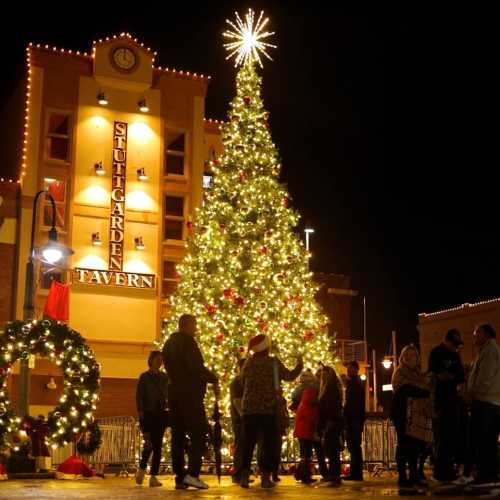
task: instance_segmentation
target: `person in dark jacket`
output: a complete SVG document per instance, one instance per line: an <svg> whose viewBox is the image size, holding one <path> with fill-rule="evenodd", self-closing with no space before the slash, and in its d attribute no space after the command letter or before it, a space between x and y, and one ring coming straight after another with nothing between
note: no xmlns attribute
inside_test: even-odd
<svg viewBox="0 0 500 500"><path fill-rule="evenodd" d="M163 348L163 357L169 380L168 402L171 413L172 427L172 456L173 470L175 474L176 489L185 489L190 486L200 489L207 489L208 485L199 479L199 474L201 469L204 444L208 426L204 405L204 399L207 383L213 384L216 395L219 393L217 376L205 367L202 354L195 340L196 330L196 317L185 314L179 318L179 331L170 335ZM186 434L190 439L188 472L184 467L184 455L187 450Z"/></svg>
<svg viewBox="0 0 500 500"><path fill-rule="evenodd" d="M340 454L343 447L342 438L343 421L342 412L343 392L342 383L336 372L332 367L324 366L321 370L320 374L319 407L319 427L323 435L325 454L328 459L328 468L327 479L332 487L341 486L341 469Z"/></svg>
<svg viewBox="0 0 500 500"><path fill-rule="evenodd" d="M421 485L417 467L418 458L423 448L423 442L407 434L407 414L409 398L429 398L430 385L426 377L419 369L419 354L414 345L408 345L402 351L400 357L400 363L393 373L392 384L394 393L391 411L391 415L397 434L396 460L399 476L398 483L401 488L413 488ZM406 470L409 469L409 478Z"/></svg>
<svg viewBox="0 0 500 500"><path fill-rule="evenodd" d="M435 452L434 471L434 479L445 482L456 480L457 476L454 466L456 455L457 437L460 419L460 404L457 387L465 381L465 374L461 359L458 352L463 343L460 333L457 329L452 329L447 332L443 343L432 350L429 358L428 369L433 375L436 382L434 406L436 415L434 423L434 448Z"/></svg>
<svg viewBox="0 0 500 500"><path fill-rule="evenodd" d="M241 480L241 473L243 457L243 425L242 408L243 386L241 380L241 370L245 362L245 359L238 359L238 372L236 376L230 384L230 407L231 421L233 430L234 440L233 466L234 470L232 476L232 483L239 484Z"/></svg>
<svg viewBox="0 0 500 500"><path fill-rule="evenodd" d="M148 358L149 369L140 375L136 391L136 405L139 416L139 421L144 440L143 450L138 470L135 479L138 486L143 483L145 473L148 461L152 453L151 473L149 487L157 487L162 485L156 477L158 475L161 458L163 436L167 425L167 416L168 378L166 374L160 371L162 364L162 353L158 351L152 351Z"/></svg>
<svg viewBox="0 0 500 500"><path fill-rule="evenodd" d="M345 385L345 404L343 413L344 417L347 446L351 457L350 470L350 475L343 478L346 480L363 481L363 476L362 435L364 426L365 414L365 388L359 376L359 365L356 361L352 361L347 366L347 377Z"/></svg>

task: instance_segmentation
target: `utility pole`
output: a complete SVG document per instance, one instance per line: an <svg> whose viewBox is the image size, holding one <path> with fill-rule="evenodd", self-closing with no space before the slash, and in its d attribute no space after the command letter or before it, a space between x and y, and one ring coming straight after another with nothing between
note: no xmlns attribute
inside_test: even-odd
<svg viewBox="0 0 500 500"><path fill-rule="evenodd" d="M374 398L373 396L374 406L374 412L377 412L378 405L377 388L377 373L376 356L376 352L373 348L372 352L373 374L373 390Z"/></svg>

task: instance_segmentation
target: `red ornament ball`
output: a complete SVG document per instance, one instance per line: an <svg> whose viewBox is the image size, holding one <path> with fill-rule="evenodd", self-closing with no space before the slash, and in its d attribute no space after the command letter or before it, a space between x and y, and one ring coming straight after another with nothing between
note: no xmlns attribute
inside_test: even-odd
<svg viewBox="0 0 500 500"><path fill-rule="evenodd" d="M282 200L282 204L285 208L289 208L290 204L290 198L288 197L284 197Z"/></svg>
<svg viewBox="0 0 500 500"><path fill-rule="evenodd" d="M238 306L243 306L245 302L244 298L240 296L238 296L234 299L234 303Z"/></svg>
<svg viewBox="0 0 500 500"><path fill-rule="evenodd" d="M220 223L219 226L220 229L223 230L227 227L226 226L224 223Z"/></svg>
<svg viewBox="0 0 500 500"><path fill-rule="evenodd" d="M231 288L227 288L223 290L223 294L225 298L231 298L233 296L234 292L235 291Z"/></svg>
<svg viewBox="0 0 500 500"><path fill-rule="evenodd" d="M213 315L217 311L217 307L215 305L211 304L205 304L205 309L209 315Z"/></svg>
<svg viewBox="0 0 500 500"><path fill-rule="evenodd" d="M249 96L245 96L244 95L243 100L246 105L249 105L251 102L251 97Z"/></svg>
<svg viewBox="0 0 500 500"><path fill-rule="evenodd" d="M242 180L242 181L247 179L248 175L246 171L242 170L240 170L239 173L240 180Z"/></svg>
<svg viewBox="0 0 500 500"><path fill-rule="evenodd" d="M191 231L193 228L193 222L191 221L187 221L186 225L189 231Z"/></svg>
<svg viewBox="0 0 500 500"><path fill-rule="evenodd" d="M288 324L290 323L286 322L282 324L282 325L284 329L288 329L290 325Z"/></svg>
<svg viewBox="0 0 500 500"><path fill-rule="evenodd" d="M268 248L267 246L263 246L260 248L260 252L263 254L267 254L268 252Z"/></svg>
<svg viewBox="0 0 500 500"><path fill-rule="evenodd" d="M304 334L305 335L303 337L305 341L310 341L314 336L314 332L311 330L307 330Z"/></svg>
<svg viewBox="0 0 500 500"><path fill-rule="evenodd" d="M216 336L216 341L219 342L219 343L223 341L225 337L225 334L223 332L219 332Z"/></svg>

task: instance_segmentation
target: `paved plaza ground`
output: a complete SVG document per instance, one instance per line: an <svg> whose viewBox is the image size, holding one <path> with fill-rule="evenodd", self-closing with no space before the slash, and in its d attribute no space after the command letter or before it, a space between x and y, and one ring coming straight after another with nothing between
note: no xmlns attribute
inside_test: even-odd
<svg viewBox="0 0 500 500"><path fill-rule="evenodd" d="M321 485L306 486L296 483L292 477L284 477L282 482L273 490L262 490L256 481L249 490L244 490L238 486L232 485L229 477L223 477L220 487L215 477L202 476L210 485L210 490L202 490L174 491L173 475L160 477L164 485L159 488L150 488L146 485L141 487L135 485L133 477L123 478L107 475L105 480L96 479L73 481L51 480L20 480L0 482L0 499L79 499L106 500L195 498L200 499L223 500L272 498L278 500L291 500L328 499L349 500L367 496L373 498L398 497L398 492L395 477L388 477L366 480L362 483L345 483L339 488L332 488ZM482 498L500 498L500 490L489 495L481 495ZM454 495L445 498L469 498L462 495Z"/></svg>

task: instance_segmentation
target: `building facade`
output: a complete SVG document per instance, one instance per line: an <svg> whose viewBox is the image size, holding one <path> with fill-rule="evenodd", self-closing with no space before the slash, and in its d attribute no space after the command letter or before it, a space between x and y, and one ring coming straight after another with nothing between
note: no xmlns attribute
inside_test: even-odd
<svg viewBox="0 0 500 500"><path fill-rule="evenodd" d="M420 345L423 363L423 368L427 370L429 354L431 350L442 342L447 331L453 328L458 329L462 334L464 345L461 351L462 360L465 364L469 364L473 361L476 351L473 342L473 332L476 326L483 323L490 323L495 329L500 336L500 298L494 299L471 304L466 303L456 307L431 313L422 313L418 315L418 326L420 341Z"/></svg>
<svg viewBox="0 0 500 500"><path fill-rule="evenodd" d="M41 317L52 279L70 284L69 325L82 334L94 351L102 369L102 388L98 416L134 414L135 381L146 366L147 355L160 334L162 320L168 312L168 298L176 288L175 265L184 257L187 225L195 210L202 202L205 161L220 149L219 123L205 119L205 99L210 78L203 75L155 67L153 52L127 33L94 43L90 54L38 45L27 47L28 77L23 155L20 178L20 198L18 210L12 213L15 228L2 228L1 252L12 253L14 238L18 246L10 259L20 264L9 267L15 274L10 276L12 304L3 304L10 310L4 319L23 318L25 267L29 252L34 198L37 192L45 190L55 199L58 240L75 251L62 267L54 268L37 261L35 301L36 317ZM61 388L60 375L47 360L37 359L31 377L30 412L35 413L51 411L59 396L59 390L49 390L45 387L52 376ZM39 247L47 241L52 221L52 209L49 200L40 196L35 227L35 244ZM17 379L15 374L9 388L16 401ZM16 289L14 283L24 284Z"/></svg>

